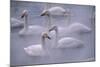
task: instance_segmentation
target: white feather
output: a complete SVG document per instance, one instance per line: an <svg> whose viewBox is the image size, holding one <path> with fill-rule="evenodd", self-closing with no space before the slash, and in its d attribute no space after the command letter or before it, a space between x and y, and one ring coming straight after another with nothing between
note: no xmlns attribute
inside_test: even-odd
<svg viewBox="0 0 100 67"><path fill-rule="evenodd" d="M63 15L65 11L66 12L67 11L63 8L61 7L53 7L47 10L50 14L51 15Z"/></svg>
<svg viewBox="0 0 100 67"><path fill-rule="evenodd" d="M41 26L37 25L31 25L33 26L28 26L28 28L26 29L23 28L19 33L19 35L34 35L32 34L37 35L41 35L42 32L45 31L45 28Z"/></svg>
<svg viewBox="0 0 100 67"><path fill-rule="evenodd" d="M58 46L56 47L61 48L74 48L81 47L83 44L84 43L80 40L74 38L68 37L64 37L66 38L61 38L58 42Z"/></svg>
<svg viewBox="0 0 100 67"><path fill-rule="evenodd" d="M85 25L80 23L75 23L71 24L68 28L68 32L71 33L86 33L91 32L91 29Z"/></svg>
<svg viewBox="0 0 100 67"><path fill-rule="evenodd" d="M17 27L24 26L24 22L21 21L15 18L11 18L10 20L11 24L11 27Z"/></svg>
<svg viewBox="0 0 100 67"><path fill-rule="evenodd" d="M41 44L35 44L37 45L32 45L25 48L24 49L27 54L31 56L42 56L46 53L45 52L43 49Z"/></svg>

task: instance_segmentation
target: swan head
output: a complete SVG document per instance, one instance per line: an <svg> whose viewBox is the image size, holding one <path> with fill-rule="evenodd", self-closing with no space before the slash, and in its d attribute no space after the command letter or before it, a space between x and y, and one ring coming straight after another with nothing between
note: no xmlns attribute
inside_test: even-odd
<svg viewBox="0 0 100 67"><path fill-rule="evenodd" d="M28 15L28 11L27 10L23 10L21 17L22 18L23 18Z"/></svg>
<svg viewBox="0 0 100 67"><path fill-rule="evenodd" d="M53 26L50 30L49 28L49 32L53 31L54 29L57 33L58 29L57 26Z"/></svg>
<svg viewBox="0 0 100 67"><path fill-rule="evenodd" d="M43 32L42 34L42 38L45 39L46 38L51 39L51 36L50 38L47 32Z"/></svg>

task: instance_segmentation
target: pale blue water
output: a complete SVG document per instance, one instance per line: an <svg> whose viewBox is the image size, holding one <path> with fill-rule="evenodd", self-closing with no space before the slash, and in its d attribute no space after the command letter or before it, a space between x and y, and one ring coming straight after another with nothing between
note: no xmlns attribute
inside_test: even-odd
<svg viewBox="0 0 100 67"><path fill-rule="evenodd" d="M24 47L28 47L27 46L40 43L40 36L33 36L35 35L30 36L26 36L22 37L18 35L19 31L23 28L12 28L11 31L11 58L10 56L11 60L11 65L26 65L41 64L56 63L71 62L75 62L75 61L78 62L82 60L85 61L92 61L90 60L85 60L89 58L94 58L92 59L93 61L95 57L94 53L95 55L95 38L94 33L95 35L94 31L95 33L94 19L89 19L89 17L92 17L95 12L95 7L93 6L85 5L81 5L65 4L53 4L49 3L49 8L55 6L60 6L66 9L70 9L70 12L72 15L70 18L69 22L65 17L60 16L56 17L56 15L53 20L52 18L52 22L54 22L54 25L67 26L67 22L69 24L75 23L76 22L81 23L91 28L93 32L82 35L69 34L68 36L74 37L83 41L84 42L84 46L82 48L70 49L66 49L62 50L60 49L50 50L51 57L48 56L44 57L34 57L34 56L32 57L27 55L24 50ZM20 19L21 12L25 9L27 9L29 12L29 25L36 24L36 25L40 25L46 27L47 18L45 17L41 17L40 15L44 8L46 4L47 3L31 2L26 2L12 1L11 4L11 18L15 18L22 21L24 20ZM48 41L49 46L51 42ZM73 59L74 61L72 61Z"/></svg>

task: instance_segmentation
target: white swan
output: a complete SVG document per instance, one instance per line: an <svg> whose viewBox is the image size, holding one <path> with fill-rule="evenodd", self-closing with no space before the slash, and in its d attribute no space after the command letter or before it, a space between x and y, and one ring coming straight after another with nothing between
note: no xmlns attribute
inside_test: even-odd
<svg viewBox="0 0 100 67"><path fill-rule="evenodd" d="M60 34L62 33L59 33L59 31L57 27L58 26L55 26L53 27L50 29L49 28L49 32L53 31L53 29L56 33L55 40L54 48L57 48L55 47L60 48L68 48L66 47L70 48L79 47L83 45L83 42L80 40L70 37L66 37L62 38L59 40L58 39L59 34ZM51 33L52 36L52 33L54 37L54 33L55 32ZM62 34L63 32L64 32L63 30Z"/></svg>
<svg viewBox="0 0 100 67"><path fill-rule="evenodd" d="M26 10L24 10L21 16L21 18L24 18L25 20L24 24L24 28L19 32L19 35L26 35L37 34L35 35L40 34L44 31L45 31L45 28L41 26L37 25L32 25L28 26L28 11Z"/></svg>
<svg viewBox="0 0 100 67"><path fill-rule="evenodd" d="M45 38L51 39L48 35L47 33L44 33L40 36L42 36L41 43L42 44L36 44L29 46L25 48L24 49L27 54L31 56L44 56L45 55L47 51L46 50L47 48L45 42Z"/></svg>
<svg viewBox="0 0 100 67"><path fill-rule="evenodd" d="M43 13L42 11L41 16L47 16L49 20L48 19L49 23L48 21L49 25L48 23L48 30L52 25L51 20L51 16L53 15L57 15L61 16L59 15L68 16L69 14L64 8L56 6L57 7L52 7L48 9L43 10Z"/></svg>
<svg viewBox="0 0 100 67"><path fill-rule="evenodd" d="M83 24L79 23L75 23L71 24L67 27L62 27L58 26L60 27L54 26L53 27L52 25L51 30L56 27L56 29L59 31L57 31L59 35L59 37L65 37L67 35L72 34L70 33L77 34L83 34L88 33L92 31L91 28L88 27ZM51 35L54 36L55 34L54 30L52 33L51 31ZM49 30L50 30L50 29L49 28ZM58 35L57 34L57 36L58 36Z"/></svg>
<svg viewBox="0 0 100 67"><path fill-rule="evenodd" d="M11 18L10 20L11 24L11 27L20 27L24 26L24 23L21 21L15 18Z"/></svg>

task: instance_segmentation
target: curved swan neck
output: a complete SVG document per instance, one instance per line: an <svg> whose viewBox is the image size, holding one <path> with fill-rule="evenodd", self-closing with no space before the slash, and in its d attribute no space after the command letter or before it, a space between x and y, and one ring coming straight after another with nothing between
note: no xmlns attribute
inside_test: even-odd
<svg viewBox="0 0 100 67"><path fill-rule="evenodd" d="M50 30L49 28L49 32L54 30L56 34L55 39L55 43L57 46L58 38L58 27L57 26L53 26Z"/></svg>

